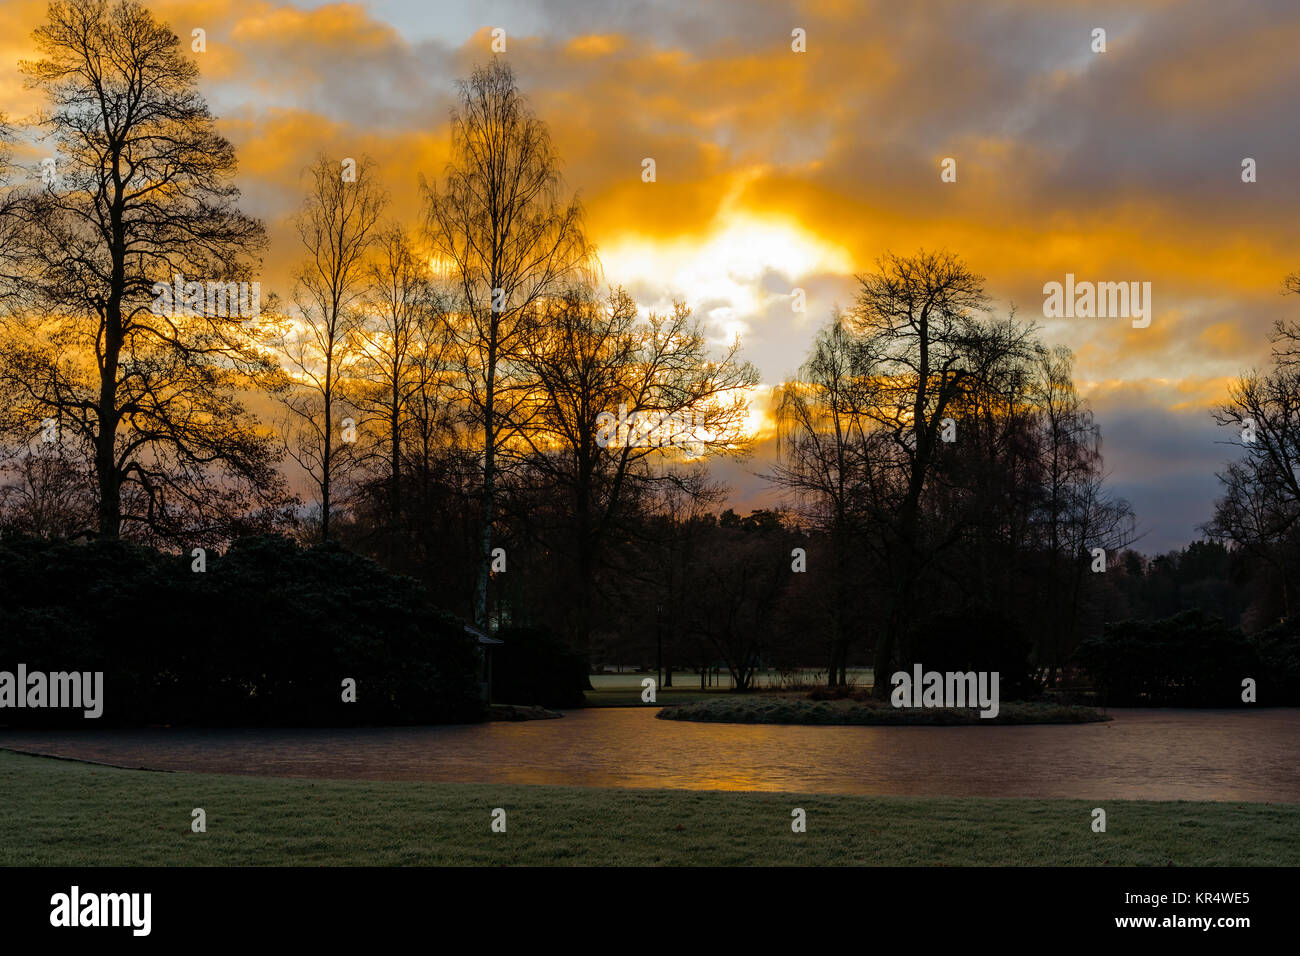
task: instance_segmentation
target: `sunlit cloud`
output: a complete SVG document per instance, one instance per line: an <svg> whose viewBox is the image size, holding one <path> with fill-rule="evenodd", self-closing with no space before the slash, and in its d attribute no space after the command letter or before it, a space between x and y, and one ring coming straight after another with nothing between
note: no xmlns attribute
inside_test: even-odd
<svg viewBox="0 0 1300 956"><path fill-rule="evenodd" d="M562 0L535 5L490 0L432 16L427 5L213 0L162 0L151 5L188 46L192 28L207 30L207 52L193 53L220 126L238 147L245 209L269 226L263 285L284 292L297 250L289 219L303 195L301 173L317 155L374 157L390 194L392 217L414 227L420 223L420 176L436 180L446 163L455 80L491 57L491 28L507 26L508 59L553 138L569 188L579 193L608 284L624 284L647 313L685 300L720 347L738 337L769 388L796 370L833 307L850 305L856 280L884 252L949 247L984 275L997 312L1039 322L1045 340L1074 348L1080 389L1098 402L1102 429L1169 414L1202 414L1223 396L1233 375L1267 360L1267 331L1279 317L1300 318L1300 300L1278 295L1282 276L1299 269L1300 139L1289 121L1300 80L1300 9L1278 0L1240 7L1200 0L1044 4L1027 0L988 5L823 0L798 7L808 52L791 52L789 5L761 0L737 10L716 0L603 8ZM1151 281L1156 315L1146 330L1121 321L1044 319L1042 285L1069 273L1097 281ZM40 106L15 69L44 13L44 2L0 0L0 109L21 118ZM1259 181L1245 185L1238 174L1244 156L1258 161ZM1108 52L1090 51L1091 29L1106 23ZM940 182L939 163L949 156L957 162L957 182ZM1121 450L1109 463L1115 473L1137 466ZM646 157L656 160L656 182L640 178ZM805 289L806 312L792 309L795 288ZM759 410L753 427L770 430L770 414ZM1123 419L1111 400L1126 387Z"/></svg>

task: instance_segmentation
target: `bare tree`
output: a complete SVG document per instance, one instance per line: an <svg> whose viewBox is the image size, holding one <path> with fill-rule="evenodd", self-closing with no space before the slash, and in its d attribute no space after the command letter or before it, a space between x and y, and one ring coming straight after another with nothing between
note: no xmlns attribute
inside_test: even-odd
<svg viewBox="0 0 1300 956"><path fill-rule="evenodd" d="M677 465L719 454L742 454L749 444L744 428L748 407L748 390L758 383L757 369L740 359L738 341L717 357L711 357L703 328L682 302L671 313L639 319L635 301L620 287L602 299L577 286L548 299L520 337L520 367L535 384L519 407L518 434L530 451L527 477L563 503L564 535L550 528L549 545L573 563L572 585L577 611L574 627L577 648L585 653L593 624L593 590L606 543L625 517L625 510L647 484L678 481Z"/></svg>
<svg viewBox="0 0 1300 956"><path fill-rule="evenodd" d="M56 148L43 167L44 189L23 197L21 220L11 247L21 261L26 308L9 324L0 370L16 395L5 425L26 441L47 417L87 449L96 485L98 533L117 537L125 521L139 532L167 537L221 535L236 514L266 513L284 501L273 444L259 433L237 397L237 388L263 379L270 367L256 345L256 328L225 306L229 284L246 280L264 239L262 225L238 213L234 148L218 131L197 86L197 66L181 52L176 35L135 0L73 0L50 4L47 22L33 33L41 58L19 64L30 86L46 94L49 104L36 127ZM257 312L256 295L239 297L244 312Z"/></svg>
<svg viewBox="0 0 1300 956"><path fill-rule="evenodd" d="M716 523L716 511L727 495L728 487L710 478L706 464L702 460L678 471L672 481L656 485L649 512L637 524L636 546L633 559L635 574L619 575L625 590L617 596L618 606L628 609L617 623L629 628L634 622L631 618L648 619L652 607L657 651L662 647L663 687L672 687L674 665L697 665L702 689L706 686L708 664L713 660L713 647L699 631L688 627L688 614L697 582L694 573L701 552L709 547L708 532Z"/></svg>
<svg viewBox="0 0 1300 956"><path fill-rule="evenodd" d="M831 546L827 608L832 627L828 686L847 685L847 656L860 624L851 613L853 585L871 542L864 535L872 497L882 479L880 472L885 459L885 435L868 412L875 390L861 340L848 327L844 316L837 311L828 326L817 336L811 354L794 380L783 386L778 411L778 460L769 477L792 494L796 509L812 527L829 536Z"/></svg>
<svg viewBox="0 0 1300 956"><path fill-rule="evenodd" d="M355 332L360 359L357 375L364 381L355 401L382 431L378 443L385 470L389 546L391 551L402 517L403 434L409 421L410 404L417 394L437 382L436 368L430 368L430 359L439 364L447 339L441 313L435 306L427 262L418 257L411 238L401 227L393 225L378 233L375 243L375 256L367 271L368 289L361 304L364 320Z"/></svg>
<svg viewBox="0 0 1300 956"><path fill-rule="evenodd" d="M497 59L490 66L476 69L460 87L460 106L452 115L452 157L441 186L427 185L428 213L427 232L451 293L448 321L457 339L462 399L483 437L478 570L474 598L475 623L487 625L487 593L499 457L514 434L519 405L528 399L529 384L518 375L515 360L526 318L569 281L583 276L591 260L582 227L581 208L577 200L562 200L558 162L545 125L531 112L508 65Z"/></svg>
<svg viewBox="0 0 1300 956"><path fill-rule="evenodd" d="M693 586L686 592L684 630L722 661L732 677L734 690L743 692L753 689L762 656L772 641L781 596L790 583L787 537L781 530L779 515L763 513L764 521L745 520L732 525L725 523L696 531L702 539L689 572Z"/></svg>
<svg viewBox="0 0 1300 956"><path fill-rule="evenodd" d="M1103 464L1100 431L1073 384L1073 356L1066 347L1039 348L1025 398L1036 427L1031 439L1040 489L1034 523L1034 536L1025 542L1027 550L1046 557L1047 567L1041 570L1048 589L1042 596L1042 629L1040 651L1048 685L1054 684L1075 639L1094 546L1112 553L1128 545L1134 538L1133 514L1127 503L1110 495L1103 487Z"/></svg>
<svg viewBox="0 0 1300 956"><path fill-rule="evenodd" d="M1243 375L1229 388L1229 402L1215 410L1214 417L1219 425L1233 428L1237 433L1231 443L1243 449L1249 469L1292 502L1300 503L1300 325L1280 321L1274 328L1273 369L1268 375L1253 371ZM1284 518L1288 523L1296 519L1292 515ZM1274 531L1286 531L1285 526Z"/></svg>
<svg viewBox="0 0 1300 956"><path fill-rule="evenodd" d="M63 454L52 444L44 448L38 447L0 466L0 491L0 525L36 537L56 539L74 537L88 527L95 515L95 498L92 487L86 480L86 471L70 456Z"/></svg>
<svg viewBox="0 0 1300 956"><path fill-rule="evenodd" d="M15 182L17 171L13 165L10 147L13 131L4 113L0 112L0 311L11 305L19 284L17 253L19 249L15 233L20 223L19 206L21 194Z"/></svg>
<svg viewBox="0 0 1300 956"><path fill-rule="evenodd" d="M1213 412L1218 425L1232 429L1233 437L1228 443L1239 447L1244 454L1218 475L1226 491L1205 531L1219 540L1229 541L1276 570L1280 584L1282 613L1288 615L1296 587L1297 547L1300 542L1300 323L1283 319L1276 322L1272 334L1272 369L1265 373L1253 370L1239 377L1229 390L1229 400ZM1285 278L1284 291L1300 295L1300 271Z"/></svg>
<svg viewBox="0 0 1300 956"><path fill-rule="evenodd" d="M897 646L915 609L915 588L927 566L963 533L962 521L949 521L928 533L923 524L922 504L941 463L941 431L970 395L1013 355L1023 351L1032 330L1011 321L997 323L980 320L989 309L980 278L952 253L921 251L911 258L887 254L878 261L878 272L859 277L860 289L849 319L860 343L855 366L867 392L862 400L863 414L885 438L883 468L874 471L868 500L870 519L882 531L879 540L887 559L881 563L889 584L888 613L875 643L875 693L883 697L890 692L886 677Z"/></svg>
<svg viewBox="0 0 1300 956"><path fill-rule="evenodd" d="M348 397L346 393L359 358L357 335L366 322L362 299L367 289L368 257L387 198L376 179L373 163L364 156L358 163L336 162L321 154L309 170L309 191L294 222L306 255L294 274L294 314L281 317L276 347L292 383L281 398L289 412L287 444L291 456L307 472L319 492L321 540L328 540L336 485L344 480L354 461L350 448L359 424L355 419L335 432L336 410Z"/></svg>

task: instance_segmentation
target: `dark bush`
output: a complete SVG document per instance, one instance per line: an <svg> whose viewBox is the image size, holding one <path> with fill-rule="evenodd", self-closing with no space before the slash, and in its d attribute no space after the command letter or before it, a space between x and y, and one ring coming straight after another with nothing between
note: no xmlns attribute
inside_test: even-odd
<svg viewBox="0 0 1300 956"><path fill-rule="evenodd" d="M1259 673L1244 675L1254 677L1257 683L1257 702L1262 705L1300 706L1300 624L1292 619L1288 620L1251 635L1248 640L1259 662Z"/></svg>
<svg viewBox="0 0 1300 956"><path fill-rule="evenodd" d="M959 611L939 611L923 616L913 629L907 645L911 655L904 668L910 671L913 664L921 663L926 671L953 672L997 672L999 676L999 698L1005 700L1022 700L1037 696L1041 688L1033 678L1029 660L1032 644L1021 623L995 608L975 606Z"/></svg>
<svg viewBox="0 0 1300 956"><path fill-rule="evenodd" d="M532 704L555 708L580 708L584 702L583 690L589 685L586 660L570 649L564 641L547 627L507 627L498 631L496 635L504 644L493 647L493 699L495 703Z"/></svg>
<svg viewBox="0 0 1300 956"><path fill-rule="evenodd" d="M1254 677L1262 690L1268 680L1256 647L1237 630L1226 628L1222 621L1197 609L1156 621L1125 621L1109 626L1103 636L1082 641L1075 658L1110 706L1240 706L1243 678Z"/></svg>
<svg viewBox="0 0 1300 956"><path fill-rule="evenodd" d="M389 573L372 561L331 545L304 549L287 540L271 537L238 542L224 555L209 554L205 573L193 572L190 559L110 540L84 544L7 541L0 545L0 671L26 664L29 671L104 671L105 709L98 723L325 725L446 722L478 719L483 713L477 690L475 642L458 619L435 608L416 581ZM81 723L80 711L0 710L0 724ZM343 679L357 680L357 702L342 702Z"/></svg>

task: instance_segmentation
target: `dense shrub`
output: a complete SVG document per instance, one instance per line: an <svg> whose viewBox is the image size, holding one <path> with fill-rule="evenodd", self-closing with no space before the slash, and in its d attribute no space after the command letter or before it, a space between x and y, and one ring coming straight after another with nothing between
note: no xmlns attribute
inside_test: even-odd
<svg viewBox="0 0 1300 956"><path fill-rule="evenodd" d="M331 725L460 721L480 718L475 644L458 619L435 608L417 582L389 573L371 561L331 545L304 549L281 538L258 538L236 543L225 555L209 555L205 573L193 572L190 559L116 541L77 544L9 540L0 545L0 670L12 671L21 662L31 671L104 671L106 708L98 723ZM83 723L78 711L0 709L0 724ZM357 702L341 701L343 679L357 680Z"/></svg>
<svg viewBox="0 0 1300 956"><path fill-rule="evenodd" d="M1127 621L1109 626L1103 636L1082 641L1075 658L1110 705L1201 706L1240 706L1243 677L1257 680L1259 703L1277 704L1295 703L1296 645L1294 633L1266 633L1250 640L1234 629L1228 629L1221 620L1196 609L1157 621Z"/></svg>
<svg viewBox="0 0 1300 956"><path fill-rule="evenodd" d="M581 707L584 702L583 690L589 685L586 661L582 656L572 651L562 639L546 627L507 627L498 631L496 636L505 643L493 648L493 700L498 703L519 704L536 704L546 707L570 708Z"/></svg>
<svg viewBox="0 0 1300 956"><path fill-rule="evenodd" d="M1248 640L1259 661L1258 673L1249 675L1256 678L1258 691L1258 703L1265 705L1300 705L1300 622L1290 619L1251 635Z"/></svg>

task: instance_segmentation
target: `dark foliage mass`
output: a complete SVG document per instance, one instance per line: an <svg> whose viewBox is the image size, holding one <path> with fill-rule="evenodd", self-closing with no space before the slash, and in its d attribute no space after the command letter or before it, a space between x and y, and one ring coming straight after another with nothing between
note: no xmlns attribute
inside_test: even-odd
<svg viewBox="0 0 1300 956"><path fill-rule="evenodd" d="M435 608L417 582L391 574L372 561L330 545L305 549L285 539L266 537L237 542L225 554L209 556L205 572L192 571L191 560L120 541L96 541L85 545L10 539L0 547L0 666L10 671L21 661L30 671L104 671L104 724L334 725L453 722L477 719L482 714L476 679L476 647L460 620ZM5 709L4 720L11 724L47 725L63 721L85 725L80 710ZM342 684L347 677L357 681L356 703L344 703Z"/></svg>
<svg viewBox="0 0 1300 956"><path fill-rule="evenodd" d="M953 672L998 672L1000 697L1011 701L1033 696L1040 687L1034 678L1030 660L1032 642L1021 623L997 608L973 606L960 611L944 611L930 614L921 619L911 637L911 659L923 665L926 671Z"/></svg>
<svg viewBox="0 0 1300 956"><path fill-rule="evenodd" d="M1294 625L1282 624L1248 637L1198 609L1155 621L1130 620L1111 626L1103 636L1083 641L1077 653L1078 662L1090 674L1107 704L1119 706L1145 705L1168 706L1241 706L1244 678L1257 681L1257 704L1278 706L1300 704L1300 633Z"/></svg>
<svg viewBox="0 0 1300 956"><path fill-rule="evenodd" d="M508 703L564 708L582 707L584 701L584 690L590 686L587 661L570 648L565 641L547 627L507 627L498 631L497 635L505 644L493 648L493 698Z"/></svg>

